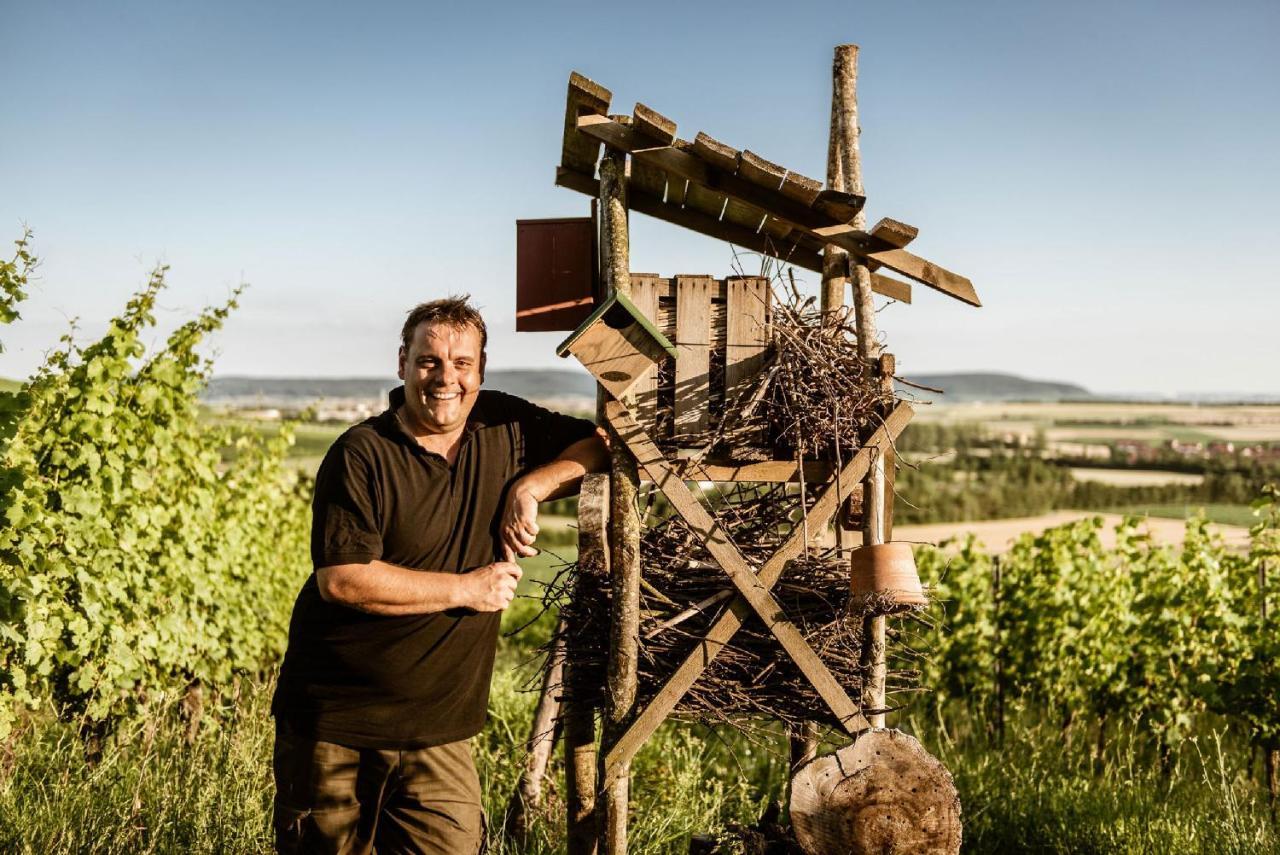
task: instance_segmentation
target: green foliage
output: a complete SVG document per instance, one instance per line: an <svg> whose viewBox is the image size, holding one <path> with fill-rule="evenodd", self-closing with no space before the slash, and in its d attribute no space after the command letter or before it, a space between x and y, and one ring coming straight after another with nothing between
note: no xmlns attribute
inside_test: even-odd
<svg viewBox="0 0 1280 855"><path fill-rule="evenodd" d="M9 261L0 260L0 324L9 324L20 318L16 306L27 297L26 290L30 276L37 263L37 258L28 250L31 234L30 230L25 230L23 236L15 241L15 254ZM0 353L4 348L0 343Z"/></svg>
<svg viewBox="0 0 1280 855"><path fill-rule="evenodd" d="M1101 518L1088 519L1019 538L1008 553L996 559L975 549L972 537L919 552L921 578L934 584L940 604L940 631L924 641L932 655L924 681L946 698L987 705L999 697L1055 713L1065 728L1081 722L1103 742L1106 722L1118 719L1140 722L1163 757L1194 731L1198 717L1206 713L1225 715L1244 725L1248 738L1265 746L1276 746L1280 733L1280 642L1274 608L1263 615L1261 583L1280 555L1280 510L1273 487L1257 505L1258 519L1247 554L1230 550L1201 517L1188 521L1182 548L1156 544L1131 517L1116 527L1114 547L1103 546Z"/></svg>
<svg viewBox="0 0 1280 855"><path fill-rule="evenodd" d="M235 297L180 326L156 352L147 355L143 343L166 272L160 267L98 341L79 347L69 334L11 400L5 444L0 449L0 699L0 738L8 731L17 709L50 698L63 712L99 722L129 712L148 697L196 684L227 685L235 674L258 671L273 664L281 651L293 594L308 569L306 542L309 484L281 464L291 439L287 430L275 438L238 437L235 460L224 467L219 452L231 439L225 430L201 424L196 400L211 367L195 350L236 305Z"/></svg>

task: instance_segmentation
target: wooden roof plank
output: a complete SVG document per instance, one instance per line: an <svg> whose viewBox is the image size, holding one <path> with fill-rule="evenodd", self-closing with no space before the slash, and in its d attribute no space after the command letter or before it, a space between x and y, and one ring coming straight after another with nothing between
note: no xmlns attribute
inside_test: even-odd
<svg viewBox="0 0 1280 855"><path fill-rule="evenodd" d="M739 151L728 145L700 131L696 136L693 143L692 150L694 155L720 169L732 174L737 170Z"/></svg>
<svg viewBox="0 0 1280 855"><path fill-rule="evenodd" d="M812 205L819 195L822 189L822 182L808 177L796 172L788 171L779 189L782 194L807 206Z"/></svg>
<svg viewBox="0 0 1280 855"><path fill-rule="evenodd" d="M571 73L568 85L561 165L581 173L594 174L600 148L600 141L580 132L578 125L579 118L586 115L602 115L606 113L613 94L606 88L575 71Z"/></svg>
<svg viewBox="0 0 1280 855"><path fill-rule="evenodd" d="M764 159L748 150L740 152L737 172L739 176L757 185L769 190L780 190L786 172L785 168Z"/></svg>
<svg viewBox="0 0 1280 855"><path fill-rule="evenodd" d="M633 127L641 134L653 140L656 144L664 146L670 145L674 142L677 127L675 122L637 101L633 113Z"/></svg>
<svg viewBox="0 0 1280 855"><path fill-rule="evenodd" d="M869 232L871 237L886 244L891 247L900 249L905 247L913 241L919 234L919 228L890 218L881 218Z"/></svg>

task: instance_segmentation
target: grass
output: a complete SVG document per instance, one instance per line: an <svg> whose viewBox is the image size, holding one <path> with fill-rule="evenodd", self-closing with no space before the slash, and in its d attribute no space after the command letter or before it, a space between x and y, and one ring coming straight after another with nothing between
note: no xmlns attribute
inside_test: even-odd
<svg viewBox="0 0 1280 855"><path fill-rule="evenodd" d="M1061 733L1052 717L1010 704L1012 718L1002 747L995 746L986 712L954 702L944 706L924 700L893 722L915 736L951 770L961 797L966 853L1280 853L1280 845L1246 752L1205 725L1201 741L1183 747L1168 778L1133 726L1116 736L1100 761L1091 756L1092 736L1084 731ZM46 711L32 715L0 754L0 851L18 853L254 853L270 851L272 721L269 717L270 677L234 686L208 703L199 727L192 729L177 698L158 699L143 719L122 725L106 739L99 757L90 761L76 727ZM787 778L786 741L777 725L759 727L750 734L672 722L661 727L634 760L629 844L635 853L685 853L691 833L722 833L731 824L751 825L773 801L784 798ZM516 784L536 698L538 649L549 638L556 616L541 609L538 586L575 557L573 548L545 546L539 556L521 561L526 573L517 600L504 616L487 727L473 742L491 828L500 829L506 803ZM545 804L523 845L496 844L494 855L547 855L564 851L563 765L556 756L544 787Z"/></svg>
<svg viewBox="0 0 1280 855"><path fill-rule="evenodd" d="M1247 527L1253 525L1257 520L1249 505L1237 504L1210 504L1176 504L1141 506L1131 506L1115 510L1114 512L1184 520L1202 512L1211 523Z"/></svg>
<svg viewBox="0 0 1280 855"><path fill-rule="evenodd" d="M269 851L271 723L267 713L271 685L251 682L212 705L190 743L179 703L159 703L149 719L124 726L108 741L100 759L90 763L74 726L41 714L31 719L8 748L0 784L0 851L19 853L252 853ZM1280 845L1256 783L1230 759L1238 754L1212 733L1183 749L1169 779L1143 751L1118 742L1101 762L1091 758L1085 734L1067 737L1029 713L1011 725L1003 749L992 746L981 711L950 706L942 716L923 708L902 721L952 772L961 795L966 853L1207 853L1263 855L1280 852ZM638 853L684 853L691 832L721 832L728 823L751 823L784 789L786 763L780 733L765 741L688 725L667 724L655 736L636 759L632 789L631 848ZM503 642L493 689L489 724L474 744L491 825L498 826L520 769L519 758L535 699L526 687L534 673L515 667L550 630L549 614L517 637ZM564 802L558 757L547 782L545 811L523 847L498 845L494 853L562 853ZM508 626L532 616L527 601L509 615Z"/></svg>

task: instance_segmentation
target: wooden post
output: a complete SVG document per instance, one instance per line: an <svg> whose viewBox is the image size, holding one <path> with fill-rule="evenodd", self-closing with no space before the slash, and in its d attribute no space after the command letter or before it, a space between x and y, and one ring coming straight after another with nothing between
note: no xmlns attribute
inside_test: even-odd
<svg viewBox="0 0 1280 855"><path fill-rule="evenodd" d="M1003 660L1004 656L1001 618L1002 594L1001 559L996 555L992 560L992 582L993 618L995 637L994 667L995 709L995 720L997 744L1003 746L1005 725Z"/></svg>
<svg viewBox="0 0 1280 855"><path fill-rule="evenodd" d="M859 143L860 132L856 95L858 45L838 45L834 53L831 122L828 162L828 180L832 189L865 195L862 178ZM865 264L853 263L847 253L843 260L852 280L858 354L870 362L878 357L880 348L876 339L875 314L871 286L871 272ZM881 709L885 706L886 653L886 620L883 615L867 618L864 630L864 657L869 673L862 700L864 708ZM886 516L886 456L878 453L868 474L864 497L863 542L866 546L885 542ZM833 254L828 251L824 256L824 300L834 296L834 287L827 287L827 273L836 274L835 261L829 271L825 260ZM866 229L866 214L860 210L851 223L857 229ZM883 713L866 716L874 727L883 727L886 721Z"/></svg>
<svg viewBox="0 0 1280 855"><path fill-rule="evenodd" d="M625 729L633 712L636 696L638 669L640 571L639 555L638 476L635 462L619 437L611 431L611 467L608 533L612 590L610 646L607 673L608 682L602 732L602 758ZM629 243L626 198L626 153L607 147L600 163L601 264L606 296L617 292L630 296ZM627 848L627 821L629 797L629 764L604 790L602 841L605 855L625 855Z"/></svg>
<svg viewBox="0 0 1280 855"><path fill-rule="evenodd" d="M595 712L592 706L578 701L572 693L572 687L579 684L574 672L579 655L570 642L566 647L565 686L569 689L563 703L568 855L596 855L599 827L596 808L597 768L598 761L595 740ZM608 574L610 565L607 534L610 476L603 474L592 474L583 478L578 507L579 539L579 566L583 573Z"/></svg>
<svg viewBox="0 0 1280 855"><path fill-rule="evenodd" d="M551 667L545 669L540 695L525 748L524 769L506 808L504 822L504 834L509 843L522 848L526 843L531 815L539 812L542 806L542 782L557 740L556 731L560 717L559 694L562 690L565 647L565 626L562 618L556 630L556 640L550 653Z"/></svg>

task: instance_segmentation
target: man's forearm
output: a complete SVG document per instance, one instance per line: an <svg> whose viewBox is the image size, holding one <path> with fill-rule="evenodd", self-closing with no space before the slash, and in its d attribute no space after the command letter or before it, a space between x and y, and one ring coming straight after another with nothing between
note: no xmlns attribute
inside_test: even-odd
<svg viewBox="0 0 1280 855"><path fill-rule="evenodd" d="M579 441L569 446L554 460L529 472L518 481L514 488L528 491L538 503L575 493L587 473L604 471L609 463L608 450L598 434Z"/></svg>
<svg viewBox="0 0 1280 855"><path fill-rule="evenodd" d="M339 603L368 613L391 616L438 612L464 605L462 576L452 573L412 570L378 560L364 564L350 564L318 568L316 572L320 594L326 601Z"/></svg>

